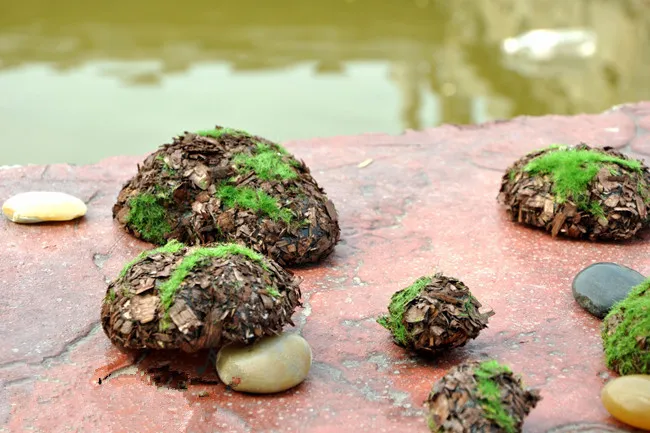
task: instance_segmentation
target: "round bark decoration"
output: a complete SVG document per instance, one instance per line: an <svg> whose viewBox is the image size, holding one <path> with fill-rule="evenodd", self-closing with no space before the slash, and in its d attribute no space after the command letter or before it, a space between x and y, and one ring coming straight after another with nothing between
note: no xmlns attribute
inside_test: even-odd
<svg viewBox="0 0 650 433"><path fill-rule="evenodd" d="M377 321L392 333L395 343L399 345L416 351L437 352L465 345L468 340L476 338L481 330L487 327L488 319L494 312L480 313L481 304L471 293L465 284L458 280L438 273L431 277L421 277L410 286L395 293L388 307L389 314L381 316Z"/></svg>
<svg viewBox="0 0 650 433"><path fill-rule="evenodd" d="M243 131L218 126L214 129L185 134L174 138L172 143L163 145L139 165L137 174L124 185L113 208L113 216L127 231L137 237L159 245L173 239L190 245L220 242L234 242L241 243L271 257L283 266L317 262L331 253L340 237L337 213L333 204L311 176L309 169L303 162L297 160L278 144Z"/></svg>
<svg viewBox="0 0 650 433"><path fill-rule="evenodd" d="M512 433L521 432L524 419L542 398L538 390L524 389L520 378L514 376L510 369L494 360L482 362L466 362L452 368L438 381L434 384L425 404L428 411L428 427L434 432L444 431L454 433L477 432Z"/></svg>
<svg viewBox="0 0 650 433"><path fill-rule="evenodd" d="M239 244L221 244L208 247L188 247L173 239L165 246L144 252L124 267L119 276L109 284L101 311L102 327L112 343L123 349L178 349L188 352L206 348L216 348L231 342L249 344L263 336L279 334L287 323L293 325L291 318L295 308L300 305L300 278L258 253Z"/></svg>
<svg viewBox="0 0 650 433"><path fill-rule="evenodd" d="M602 336L607 366L621 375L640 374L650 374L650 278L633 289L626 298L614 305L603 321Z"/></svg>
<svg viewBox="0 0 650 433"><path fill-rule="evenodd" d="M502 178L498 201L503 204L512 220L524 224L544 229L554 237L558 235L595 240L624 240L632 237L649 223L650 197L650 172L642 161L633 159L609 147L592 148L583 143L575 146L554 145L528 154L510 166Z"/></svg>

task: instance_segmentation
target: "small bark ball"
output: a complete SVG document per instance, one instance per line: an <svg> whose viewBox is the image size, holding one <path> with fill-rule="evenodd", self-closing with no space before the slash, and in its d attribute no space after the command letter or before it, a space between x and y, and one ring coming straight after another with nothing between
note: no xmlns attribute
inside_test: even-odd
<svg viewBox="0 0 650 433"><path fill-rule="evenodd" d="M102 328L113 344L122 349L178 349L188 352L217 347L233 342L249 344L264 336L279 334L287 323L292 325L291 316L300 302L300 279L271 260L252 250L238 244L217 244L206 247L188 247L178 241L170 241L165 246L144 252L124 268L118 277L109 284L101 310Z"/></svg>
<svg viewBox="0 0 650 433"><path fill-rule="evenodd" d="M494 312L480 313L479 309L481 305L464 283L457 279L439 273L429 277L421 277L410 286L395 293L392 297L388 308L389 314L379 317L378 322L392 333L395 342L399 345L416 351L429 352L437 352L463 346L471 339L476 338L481 330L487 327L488 319Z"/></svg>

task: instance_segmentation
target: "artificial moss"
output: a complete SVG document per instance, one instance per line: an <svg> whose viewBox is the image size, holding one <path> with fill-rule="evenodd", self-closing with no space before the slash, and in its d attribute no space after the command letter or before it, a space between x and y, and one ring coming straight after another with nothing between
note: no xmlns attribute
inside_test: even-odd
<svg viewBox="0 0 650 433"><path fill-rule="evenodd" d="M556 195L556 201L561 204L570 197L580 209L590 211L589 193L588 189L589 185L604 164L615 164L636 171L641 171L641 165L639 161L627 160L591 150L579 149L571 149L564 146L555 145L547 148L551 150L533 159L522 170L531 174L551 174L553 181L553 191Z"/></svg>
<svg viewBox="0 0 650 433"><path fill-rule="evenodd" d="M207 130L200 130L195 133L201 136L210 137L218 139L225 135L228 135L236 137L240 136L249 137L252 135L245 131L232 128L220 128L218 129L215 128Z"/></svg>
<svg viewBox="0 0 650 433"><path fill-rule="evenodd" d="M233 162L244 169L251 170L261 179L266 180L283 180L294 179L298 177L296 171L287 163L282 160L282 152L275 150L269 145L261 143L256 143L256 151L254 155L240 154L234 157Z"/></svg>
<svg viewBox="0 0 650 433"><path fill-rule="evenodd" d="M495 423L507 433L515 433L516 429L516 422L503 406L501 399L501 391L497 383L492 380L493 377L506 373L511 373L511 370L506 366L500 364L495 360L489 360L481 363L474 371L474 376L477 380L477 388L479 395L479 403L484 411L485 417Z"/></svg>
<svg viewBox="0 0 650 433"><path fill-rule="evenodd" d="M421 277L415 281L412 285L396 293L391 297L391 301L388 307L389 315L384 315L377 319L378 323L390 331L398 342L406 346L410 338L406 328L403 323L403 318L405 311L406 305L416 298L428 284L432 281L431 277Z"/></svg>
<svg viewBox="0 0 650 433"><path fill-rule="evenodd" d="M223 185L218 188L216 194L223 202L228 209L236 206L269 216L272 220L277 221L279 218L288 224L293 218L292 212L288 209L281 209L276 199L260 189L253 189L249 187L237 187L229 185Z"/></svg>
<svg viewBox="0 0 650 433"><path fill-rule="evenodd" d="M165 209L159 202L157 197L149 193L140 193L129 200L129 211L126 222L139 232L143 239L150 242L158 244L162 244L165 240L166 235L171 231L171 227L167 219L167 213Z"/></svg>
<svg viewBox="0 0 650 433"><path fill-rule="evenodd" d="M626 298L615 304L604 319L604 323L608 324L611 319L615 324L615 330L610 334L604 326L602 336L607 366L622 375L633 374L650 374L650 278L631 290Z"/></svg>
<svg viewBox="0 0 650 433"><path fill-rule="evenodd" d="M270 286L266 288L266 290L269 295L274 298L278 298L280 295L279 291L274 287L273 287Z"/></svg>
<svg viewBox="0 0 650 433"><path fill-rule="evenodd" d="M231 243L229 244L224 244L213 247L198 248L184 257L180 264L176 267L170 276L159 288L159 294L163 308L167 312L171 305L175 296L179 289L180 285L191 271L197 265L204 259L214 257L221 258L230 255L238 254L258 263L263 269L268 270L268 267L260 254L248 248L238 244Z"/></svg>
<svg viewBox="0 0 650 433"><path fill-rule="evenodd" d="M186 245L174 239L168 242L163 246L154 249L148 250L142 252L135 258L126 264L123 268L119 275L119 278L123 278L132 266L147 257L150 257L156 254L161 253L169 253L173 254L181 250Z"/></svg>

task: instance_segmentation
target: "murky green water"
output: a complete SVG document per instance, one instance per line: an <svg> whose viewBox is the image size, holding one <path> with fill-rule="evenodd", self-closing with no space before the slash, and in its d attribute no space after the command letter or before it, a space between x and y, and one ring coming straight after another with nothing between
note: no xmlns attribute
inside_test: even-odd
<svg viewBox="0 0 650 433"><path fill-rule="evenodd" d="M0 165L55 162L90 163L112 154L147 154L179 132L206 128L218 124L241 128L277 140L376 132L398 133L407 128L422 128L445 123L474 123L526 114L597 112L619 103L650 98L650 5L647 0L361 0L309 2L303 0L247 1L190 0L185 2L45 0L0 1ZM597 51L592 57L549 62L513 61L501 55L501 40L535 28L579 26L593 29L598 36Z"/></svg>

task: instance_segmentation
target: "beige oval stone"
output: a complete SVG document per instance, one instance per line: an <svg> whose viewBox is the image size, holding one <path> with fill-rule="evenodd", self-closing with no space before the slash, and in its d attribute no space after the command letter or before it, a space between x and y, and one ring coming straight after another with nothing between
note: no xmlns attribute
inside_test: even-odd
<svg viewBox="0 0 650 433"><path fill-rule="evenodd" d="M18 223L36 223L48 221L66 221L75 219L85 215L87 211L87 207L85 203L78 198L63 192L39 191L31 191L17 194L9 198L3 203L2 210L5 216L12 221Z"/></svg>
<svg viewBox="0 0 650 433"><path fill-rule="evenodd" d="M618 420L631 426L647 430L650 430L650 375L638 374L622 376L612 380L604 386L601 392L601 399L604 407L612 416Z"/></svg>
<svg viewBox="0 0 650 433"><path fill-rule="evenodd" d="M286 333L276 336L264 337L252 345L231 344L222 348L217 355L216 366L220 379L234 390L252 393L274 393L287 390L301 383L307 377L312 361L312 351L306 340L299 335Z"/></svg>

